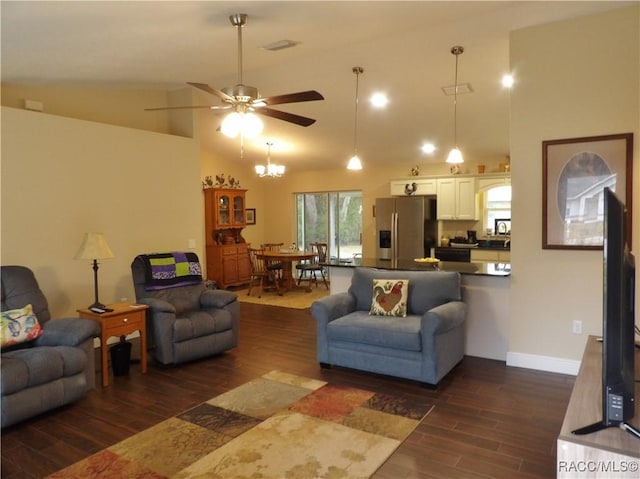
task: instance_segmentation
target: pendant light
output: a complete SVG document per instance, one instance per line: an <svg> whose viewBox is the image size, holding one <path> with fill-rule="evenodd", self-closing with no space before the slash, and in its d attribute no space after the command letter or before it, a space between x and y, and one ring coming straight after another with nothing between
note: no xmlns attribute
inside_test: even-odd
<svg viewBox="0 0 640 479"><path fill-rule="evenodd" d="M351 69L356 76L355 103L354 133L354 154L352 158L348 161L347 169L352 170L362 170L362 164L357 154L357 137L358 115L358 97L359 75L363 73L363 67L356 66Z"/></svg>
<svg viewBox="0 0 640 479"><path fill-rule="evenodd" d="M261 177L279 177L283 175L285 171L285 166L283 165L272 164L270 160L270 150L274 143L267 141L266 143L268 148L267 155L267 165L256 165L255 168L256 173Z"/></svg>
<svg viewBox="0 0 640 479"><path fill-rule="evenodd" d="M456 164L462 163L464 162L461 151L459 149L457 143L457 104L458 82L458 56L464 52L464 48L461 46L455 46L451 48L451 53L456 57L455 70L454 97L454 148L450 151L446 161L447 163Z"/></svg>

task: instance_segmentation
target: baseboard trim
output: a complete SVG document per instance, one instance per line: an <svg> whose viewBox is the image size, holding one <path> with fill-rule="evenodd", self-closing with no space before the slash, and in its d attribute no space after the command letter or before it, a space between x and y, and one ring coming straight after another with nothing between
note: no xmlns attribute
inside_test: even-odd
<svg viewBox="0 0 640 479"><path fill-rule="evenodd" d="M513 352L507 352L507 366L519 367L538 370L577 376L581 362L577 360L573 360L562 358L544 356Z"/></svg>

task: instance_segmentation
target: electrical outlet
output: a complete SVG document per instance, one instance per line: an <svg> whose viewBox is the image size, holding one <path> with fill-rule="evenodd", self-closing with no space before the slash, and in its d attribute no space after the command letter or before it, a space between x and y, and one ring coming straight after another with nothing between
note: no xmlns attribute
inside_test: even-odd
<svg viewBox="0 0 640 479"><path fill-rule="evenodd" d="M194 239L189 239L188 242L188 248L191 249L195 249L196 247L196 240Z"/></svg>
<svg viewBox="0 0 640 479"><path fill-rule="evenodd" d="M580 320L573 320L572 325L572 330L573 334L582 334L582 321Z"/></svg>

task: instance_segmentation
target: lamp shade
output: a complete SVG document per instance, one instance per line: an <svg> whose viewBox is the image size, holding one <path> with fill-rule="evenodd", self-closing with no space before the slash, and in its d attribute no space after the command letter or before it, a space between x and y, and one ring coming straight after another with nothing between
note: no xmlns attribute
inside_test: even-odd
<svg viewBox="0 0 640 479"><path fill-rule="evenodd" d="M102 233L85 233L82 243L74 258L75 259L95 260L98 259L110 259L115 257L108 245L104 236Z"/></svg>
<svg viewBox="0 0 640 479"><path fill-rule="evenodd" d="M349 161L346 169L353 170L362 170L362 165L361 161L357 155L352 156Z"/></svg>
<svg viewBox="0 0 640 479"><path fill-rule="evenodd" d="M455 164L463 163L464 162L461 151L456 147L450 151L446 161L446 163Z"/></svg>

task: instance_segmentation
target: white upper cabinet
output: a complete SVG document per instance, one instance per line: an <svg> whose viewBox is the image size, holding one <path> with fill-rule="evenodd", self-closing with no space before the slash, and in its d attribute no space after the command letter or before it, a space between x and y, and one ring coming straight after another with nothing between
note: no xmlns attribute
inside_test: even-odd
<svg viewBox="0 0 640 479"><path fill-rule="evenodd" d="M437 219L442 220L478 220L478 208L476 190L476 177L449 177L437 179Z"/></svg>

